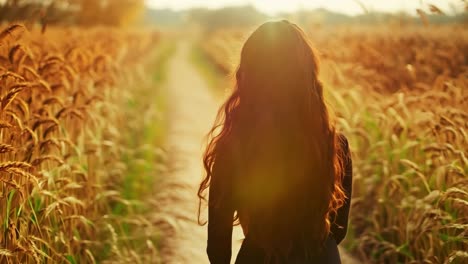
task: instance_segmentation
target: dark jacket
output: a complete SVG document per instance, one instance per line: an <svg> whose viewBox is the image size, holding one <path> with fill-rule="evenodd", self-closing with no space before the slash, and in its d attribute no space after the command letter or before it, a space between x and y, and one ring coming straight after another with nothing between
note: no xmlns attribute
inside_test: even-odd
<svg viewBox="0 0 468 264"><path fill-rule="evenodd" d="M223 199L223 204L215 206L212 201L217 200L221 194L219 191L223 186L221 181L217 181L216 175L212 180L209 195L208 242L207 251L209 259L212 264L226 264L230 263L231 257L233 221L233 216L235 208L229 198ZM294 256L283 263L317 263L330 264L341 263L337 245L344 239L347 231L349 210L350 210L352 187L352 162L347 139L341 135L339 136L344 152L344 175L342 183L344 189L347 197L343 206L339 208L334 223L332 220L331 232L325 244L325 249L321 255L314 257L313 262L304 262L299 259L293 260ZM264 263L264 254L262 249L256 248L250 241L248 233L236 259L236 264L249 263L253 264L257 263L261 264ZM217 173L215 169L212 172Z"/></svg>

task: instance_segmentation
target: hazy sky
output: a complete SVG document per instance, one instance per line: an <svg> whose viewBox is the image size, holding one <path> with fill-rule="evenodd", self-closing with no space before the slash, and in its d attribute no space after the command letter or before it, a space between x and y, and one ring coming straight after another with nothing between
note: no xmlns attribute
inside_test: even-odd
<svg viewBox="0 0 468 264"><path fill-rule="evenodd" d="M216 8L229 5L239 5L252 4L260 10L269 14L273 14L280 11L294 11L301 7L308 8L315 8L322 7L331 10L349 14L358 14L364 11L357 2L361 2L367 9L390 12L405 11L414 14L416 8L424 8L426 11L428 4L434 4L447 13L454 13L451 6L455 6L459 10L463 10L463 0L359 0L361 1L353 0L146 0L149 6L159 8L169 8L177 10L193 7L201 7Z"/></svg>

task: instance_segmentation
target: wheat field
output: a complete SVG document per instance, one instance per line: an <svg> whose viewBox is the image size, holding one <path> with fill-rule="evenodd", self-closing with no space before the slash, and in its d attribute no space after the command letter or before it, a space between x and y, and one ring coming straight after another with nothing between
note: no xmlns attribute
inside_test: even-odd
<svg viewBox="0 0 468 264"><path fill-rule="evenodd" d="M325 86L327 100L335 111L338 127L349 139L353 153L354 175L353 199L351 213L351 226L345 243L347 248L363 262L382 263L466 263L468 259L468 156L468 31L461 26L436 26L426 27L394 25L376 27L354 26L329 27L316 25L307 27L307 32L318 51L321 59L321 78ZM250 31L245 29L212 32L199 46L203 53L216 67L221 75L228 75L235 69L241 44Z"/></svg>
<svg viewBox="0 0 468 264"><path fill-rule="evenodd" d="M33 25L12 24L0 26L0 205L0 263L161 263L160 241L177 235L177 220L158 212L156 208L170 208L181 211L179 193L171 186L159 191L155 179L172 165L166 159L164 150L158 147L165 141L161 109L169 102L174 109L182 103L180 97L166 103L154 83L164 76L163 68L152 65L158 56L169 57L163 50L161 42L175 36L145 29L128 29L95 26L91 28L56 26L39 28ZM321 59L321 75L328 103L334 111L338 129L349 139L353 157L354 177L350 228L343 246L363 263L467 263L468 254L468 30L461 25L441 26L434 25L420 26L400 24L363 26L324 26L312 24L305 27ZM202 36L196 46L204 57L198 58L216 69L215 76L220 79L231 74L235 68L241 46L252 29L219 29ZM175 54L171 65L172 87L184 95L179 80L202 79L193 68L207 65L189 65L187 49ZM189 30L174 34L186 44L196 33ZM165 239L157 222L164 222L174 229ZM205 242L193 232L187 241L198 246ZM176 198L157 200L156 191L169 193ZM169 254L183 254L186 248L169 248ZM208 96L209 92L203 83L198 90ZM172 120L173 124L182 125L182 120ZM215 80L214 85L229 86Z"/></svg>
<svg viewBox="0 0 468 264"><path fill-rule="evenodd" d="M124 180L134 166L124 161L122 155L136 159L137 149L127 150L127 135L120 131L133 129L127 119L136 115L120 110L131 101L138 88L128 89L137 83L141 84L143 65L152 57L153 47L159 40L159 34L145 31L104 28L85 29L81 28L51 27L45 32L35 29L28 29L20 23L2 27L0 33L0 201L0 219L2 234L0 238L0 263L94 263L104 259L119 258L122 262L145 259L136 253L135 241L143 241L143 256L152 259L156 253L153 243L154 231L151 225L140 219L135 211L135 202L127 198L122 188ZM141 237L129 239L135 226L147 226L151 234L139 233ZM131 211L132 217L126 217Z"/></svg>

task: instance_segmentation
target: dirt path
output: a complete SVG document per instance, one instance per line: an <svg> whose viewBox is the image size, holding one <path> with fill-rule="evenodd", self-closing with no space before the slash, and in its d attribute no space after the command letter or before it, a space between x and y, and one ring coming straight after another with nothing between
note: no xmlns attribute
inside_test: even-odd
<svg viewBox="0 0 468 264"><path fill-rule="evenodd" d="M218 104L209 90L208 84L190 62L190 43L182 41L178 43L177 51L170 61L168 67L167 86L169 105L170 121L168 133L168 148L171 171L157 189L164 190L157 195L156 200L161 202L155 214L164 225L161 236L161 251L162 263L198 264L209 263L206 254L206 226L199 226L196 219L198 204L196 193L198 186L203 174L202 165L202 145L204 137L212 124L217 110ZM239 227L235 227L233 237L233 256L237 255L243 235ZM344 255L343 264L353 264ZM203 214L204 220L207 214Z"/></svg>
<svg viewBox="0 0 468 264"><path fill-rule="evenodd" d="M167 202L167 206L160 206L158 213L165 216L165 221L169 223L163 231L162 238L162 263L189 263L198 264L209 263L206 254L206 226L198 226L196 217L198 208L198 201L196 193L203 174L202 165L202 145L205 135L213 123L218 106L214 98L208 89L208 85L203 78L190 62L190 43L180 42L174 55L168 65L167 87L169 102L170 121L168 135L168 142L169 158L172 168L170 173L159 188L166 190L159 195L159 200ZM235 242L243 238L240 229L236 229L233 238ZM240 242L236 242L233 255L237 254ZM206 220L206 209L202 217Z"/></svg>

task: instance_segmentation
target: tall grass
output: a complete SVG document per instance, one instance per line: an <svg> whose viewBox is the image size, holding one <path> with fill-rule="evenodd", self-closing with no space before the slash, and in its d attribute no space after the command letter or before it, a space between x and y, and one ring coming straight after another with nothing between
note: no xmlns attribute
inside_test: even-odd
<svg viewBox="0 0 468 264"><path fill-rule="evenodd" d="M148 259L158 258L151 235L147 233L138 233L145 241L144 249L136 249L130 241L134 241L134 226L152 227L143 217L131 214L140 202L125 195L120 186L132 169L121 157L132 155L127 147L126 129L130 128L124 110L132 95L128 93L143 79L138 72L146 60L152 57L154 43L159 39L158 35L141 32L127 32L108 29L92 29L49 28L45 34L28 30L20 25L11 25L0 32L0 96L1 100L0 123L0 219L2 234L0 238L0 263L93 263L107 258L132 259L141 259L140 252L144 252Z"/></svg>
<svg viewBox="0 0 468 264"><path fill-rule="evenodd" d="M320 53L322 61L322 76L327 92L326 98L336 110L339 129L349 138L354 160L354 189L351 216L351 225L346 242L346 247L364 262L391 263L466 263L468 259L468 139L467 135L468 83L468 30L454 26L450 27L411 28L340 27L310 29L309 33ZM242 31L219 31L201 44L207 57L222 71L229 72L233 70L240 45L246 33Z"/></svg>
<svg viewBox="0 0 468 264"><path fill-rule="evenodd" d="M462 51L468 49L468 31L455 27L405 29L387 28L373 29L358 29L339 33L325 44L325 39L318 38L317 43L323 52L324 62L324 78L331 87L329 97L337 109L341 127L352 141L356 163L354 201L351 221L353 228L348 244L363 260L387 263L462 263L467 260L468 198L467 121L467 56ZM333 51L334 48L342 47L347 42L346 49Z"/></svg>

